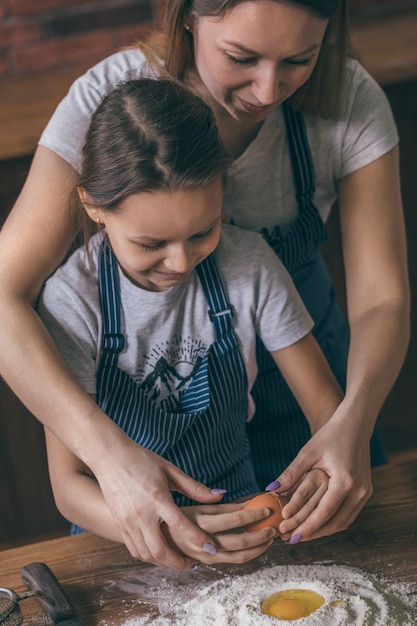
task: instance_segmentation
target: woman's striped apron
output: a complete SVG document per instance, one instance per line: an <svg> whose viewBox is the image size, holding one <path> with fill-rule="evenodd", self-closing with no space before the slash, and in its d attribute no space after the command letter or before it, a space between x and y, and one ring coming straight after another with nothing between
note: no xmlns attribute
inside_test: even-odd
<svg viewBox="0 0 417 626"><path fill-rule="evenodd" d="M319 248L326 238L325 226L313 201L315 186L314 168L309 147L303 116L285 104L283 107L299 212L299 216L289 231L283 237L277 226L272 235L262 234L286 266L310 314L315 322L313 333L325 354L340 385L345 389L349 334L347 322L336 302L333 285L326 266L319 252ZM311 435L308 424L299 406L269 354L258 340L257 352L259 373L252 392L256 405L256 413L248 428L255 471L258 481L262 487L272 481L288 466ZM371 441L371 459L373 466L386 462L379 436L376 431Z"/></svg>

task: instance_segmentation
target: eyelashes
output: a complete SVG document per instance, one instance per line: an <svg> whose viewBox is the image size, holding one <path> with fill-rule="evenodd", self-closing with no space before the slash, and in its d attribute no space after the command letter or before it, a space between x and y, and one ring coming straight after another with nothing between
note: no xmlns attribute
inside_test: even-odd
<svg viewBox="0 0 417 626"><path fill-rule="evenodd" d="M254 62L256 60L253 58L240 58L232 56L233 55L226 54L227 59L231 62L238 65L249 65L249 64Z"/></svg>
<svg viewBox="0 0 417 626"><path fill-rule="evenodd" d="M236 65L240 65L242 66L249 65L254 63L258 60L252 57L248 58L243 58L235 57L229 54L226 54L226 58L232 63ZM294 60L288 59L281 62L289 66L302 67L309 66L312 62L314 58L310 57L302 60Z"/></svg>
<svg viewBox="0 0 417 626"><path fill-rule="evenodd" d="M154 244L149 245L143 243L139 243L140 248L146 251L152 252L159 250L165 246L166 242L162 241L163 242L158 242ZM194 235L191 240L202 240L209 237L212 233L214 227L203 233Z"/></svg>

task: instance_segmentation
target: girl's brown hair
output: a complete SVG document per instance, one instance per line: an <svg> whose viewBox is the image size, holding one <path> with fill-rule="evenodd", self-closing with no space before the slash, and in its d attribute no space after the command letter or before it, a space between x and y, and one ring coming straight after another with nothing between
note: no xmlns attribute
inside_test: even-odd
<svg viewBox="0 0 417 626"><path fill-rule="evenodd" d="M194 190L223 175L230 160L220 141L213 113L206 104L177 81L144 78L130 81L120 85L105 97L93 115L83 148L81 173L77 184L87 193L89 206L116 211L121 201L130 194L160 190L171 191L185 189ZM83 224L85 239L91 236L91 219ZM90 227L85 230L87 223Z"/></svg>
<svg viewBox="0 0 417 626"><path fill-rule="evenodd" d="M319 57L315 68L307 82L291 97L291 104L297 109L307 113L318 114L324 117L336 117L343 92L346 62L350 49L346 0L272 0L279 3L302 6L321 19L329 20ZM194 58L192 34L183 28L186 23L202 17L216 17L221 20L228 11L240 3L254 0L167 0L162 34L156 33L149 38L148 42L140 46L153 65L158 65L158 70L182 80L186 72L194 68Z"/></svg>

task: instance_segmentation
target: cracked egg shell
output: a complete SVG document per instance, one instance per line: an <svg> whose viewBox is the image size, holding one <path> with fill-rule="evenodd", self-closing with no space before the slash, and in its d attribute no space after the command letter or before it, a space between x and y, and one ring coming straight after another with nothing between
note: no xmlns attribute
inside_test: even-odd
<svg viewBox="0 0 417 626"><path fill-rule="evenodd" d="M264 528L273 526L279 533L279 526L282 520L282 509L288 501L288 499L280 495L273 492L269 492L256 496L247 502L243 508L248 509L261 508L265 507L270 509L271 513L268 517L262 520L254 522L245 526L245 530L250 532L262 530Z"/></svg>

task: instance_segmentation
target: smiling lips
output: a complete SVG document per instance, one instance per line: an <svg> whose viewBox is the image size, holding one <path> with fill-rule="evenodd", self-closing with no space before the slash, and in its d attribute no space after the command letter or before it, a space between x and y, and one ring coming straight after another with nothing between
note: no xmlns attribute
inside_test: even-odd
<svg viewBox="0 0 417 626"><path fill-rule="evenodd" d="M242 106L247 112L252 113L259 113L267 111L271 106L271 105L258 106L250 103L237 96L238 99Z"/></svg>
<svg viewBox="0 0 417 626"><path fill-rule="evenodd" d="M155 271L162 279L169 280L177 280L185 277L187 274L186 272L182 273L171 273L167 272Z"/></svg>

